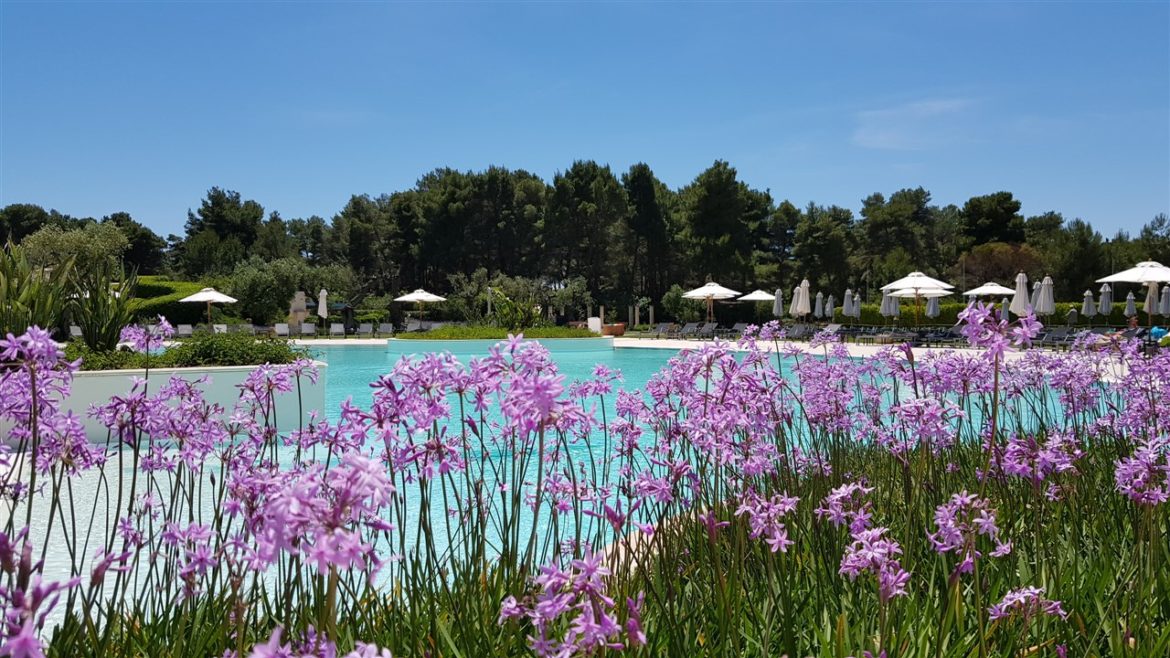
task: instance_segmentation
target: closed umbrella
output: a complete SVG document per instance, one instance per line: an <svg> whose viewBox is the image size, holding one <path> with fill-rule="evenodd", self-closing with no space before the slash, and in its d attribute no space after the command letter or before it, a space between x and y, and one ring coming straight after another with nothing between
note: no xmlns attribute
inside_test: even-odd
<svg viewBox="0 0 1170 658"><path fill-rule="evenodd" d="M1055 305L1053 287L1053 282L1050 276L1045 276L1040 286L1039 297L1038 303L1035 306L1035 310L1038 315L1049 316L1055 313Z"/></svg>
<svg viewBox="0 0 1170 658"><path fill-rule="evenodd" d="M1170 284L1166 284L1162 289L1160 304L1160 314L1166 317L1170 317Z"/></svg>
<svg viewBox="0 0 1170 658"><path fill-rule="evenodd" d="M234 303L238 300L209 287L202 289L198 292L179 300L181 303L206 303L207 307L207 312L208 324L211 324L211 307L213 303Z"/></svg>
<svg viewBox="0 0 1170 658"><path fill-rule="evenodd" d="M789 306L789 315L796 317L799 315L800 298L801 291L800 286L796 286L793 291L793 296Z"/></svg>
<svg viewBox="0 0 1170 658"><path fill-rule="evenodd" d="M325 319L328 317L328 312L327 299L328 293L326 289L322 288L319 292L318 297L318 303L317 314L320 318Z"/></svg>
<svg viewBox="0 0 1170 658"><path fill-rule="evenodd" d="M940 297L929 297L925 312L925 316L932 319L939 317L941 313L939 301Z"/></svg>
<svg viewBox="0 0 1170 658"><path fill-rule="evenodd" d="M836 301L834 296L831 294L826 298L825 307L825 317L829 319L830 321L834 319L835 308L835 303Z"/></svg>
<svg viewBox="0 0 1170 658"><path fill-rule="evenodd" d="M856 319L861 319L861 307L860 292L854 292L853 297L851 308L852 312L852 316Z"/></svg>
<svg viewBox="0 0 1170 658"><path fill-rule="evenodd" d="M1132 317L1137 315L1136 300L1134 294L1131 292L1127 295L1125 308L1123 314L1127 317Z"/></svg>
<svg viewBox="0 0 1170 658"><path fill-rule="evenodd" d="M818 291L815 298L815 305L813 310L813 314L817 319L824 317L825 314L824 309L824 297L822 292Z"/></svg>
<svg viewBox="0 0 1170 658"><path fill-rule="evenodd" d="M1149 282L1147 285L1147 295L1142 309L1152 318L1153 315L1159 312L1159 303L1158 284L1155 282Z"/></svg>
<svg viewBox="0 0 1170 658"><path fill-rule="evenodd" d="M1098 313L1107 318L1111 316L1113 304L1113 298L1111 286L1107 283L1104 283L1100 290Z"/></svg>
<svg viewBox="0 0 1170 658"><path fill-rule="evenodd" d="M782 290L778 288L775 293L774 301L772 311L773 316L778 318L783 316L784 313L783 308L783 303Z"/></svg>
<svg viewBox="0 0 1170 658"><path fill-rule="evenodd" d="M1114 283L1121 282L1148 285L1152 283L1170 283L1170 268L1154 261L1139 262L1135 267L1098 279L1098 282L1107 283ZM1149 317L1149 326L1152 326L1152 313Z"/></svg>
<svg viewBox="0 0 1170 658"><path fill-rule="evenodd" d="M842 306L842 315L845 317L852 317L852 290L847 288L844 294Z"/></svg>
<svg viewBox="0 0 1170 658"><path fill-rule="evenodd" d="M1001 301L1000 308L1000 319L1005 319L1009 317L1010 303L1008 298L1004 297Z"/></svg>
<svg viewBox="0 0 1170 658"><path fill-rule="evenodd" d="M1086 290L1084 293L1084 298L1081 310L1081 315L1088 319L1094 317L1097 313L1096 305L1093 298L1093 294L1091 290Z"/></svg>
<svg viewBox="0 0 1170 658"><path fill-rule="evenodd" d="M1038 314L1038 308L1040 300L1041 282L1034 282L1030 299L1030 305L1033 313Z"/></svg>
<svg viewBox="0 0 1170 658"><path fill-rule="evenodd" d="M683 294L683 297L689 299L706 300L707 308L707 322L714 322L713 304L715 300L723 300L738 297L741 293L722 286L714 282L708 282L703 286L687 292Z"/></svg>
<svg viewBox="0 0 1170 658"><path fill-rule="evenodd" d="M1027 282L1027 275L1021 271L1017 276L1014 294L1010 304L1009 309L1012 313L1018 316L1024 316L1030 313L1031 307L1028 295Z"/></svg>
<svg viewBox="0 0 1170 658"><path fill-rule="evenodd" d="M804 279L799 287L800 295L800 301L798 310L801 317L808 316L812 311L811 302L810 285L808 279Z"/></svg>

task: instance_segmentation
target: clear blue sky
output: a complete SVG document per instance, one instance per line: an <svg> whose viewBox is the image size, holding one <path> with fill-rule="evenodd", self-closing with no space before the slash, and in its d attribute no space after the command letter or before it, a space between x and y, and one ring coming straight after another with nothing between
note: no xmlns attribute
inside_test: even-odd
<svg viewBox="0 0 1170 658"><path fill-rule="evenodd" d="M643 160L672 188L684 185L716 159L728 159L751 186L770 189L777 199L858 207L867 194L923 185L938 203L962 203L972 195L1008 189L1023 201L1026 215L1052 210L1089 220L1101 231L1136 230L1158 212L1170 212L1170 2L1148 3L565 4L17 3L2 1L0 10L0 204L32 202L75 215L98 216L123 209L162 233L180 231L186 214L212 185L234 189L288 218L334 214L353 193L380 194L410 187L420 174L440 165L472 170L495 164L531 170L549 179L576 159L594 158L620 171Z"/></svg>

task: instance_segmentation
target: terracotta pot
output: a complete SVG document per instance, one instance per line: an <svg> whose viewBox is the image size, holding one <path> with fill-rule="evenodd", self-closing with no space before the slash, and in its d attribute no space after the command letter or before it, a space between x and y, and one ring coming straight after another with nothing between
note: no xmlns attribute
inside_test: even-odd
<svg viewBox="0 0 1170 658"><path fill-rule="evenodd" d="M626 323L616 323L614 324L606 324L602 326L602 336L620 336L624 335L626 328Z"/></svg>

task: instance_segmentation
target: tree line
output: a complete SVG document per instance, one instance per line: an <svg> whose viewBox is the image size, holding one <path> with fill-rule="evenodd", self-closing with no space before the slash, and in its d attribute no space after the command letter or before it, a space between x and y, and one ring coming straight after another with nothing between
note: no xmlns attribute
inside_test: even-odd
<svg viewBox="0 0 1170 658"><path fill-rule="evenodd" d="M547 182L531 172L494 166L480 172L440 168L423 175L412 188L378 196L355 195L332 217L288 218L237 192L215 186L187 216L183 233L162 238L124 212L97 219L71 217L29 203L0 208L0 237L28 244L29 256L51 261L54 253L113 253L142 274L161 273L202 281L250 275L276 261L298 261L297 267L330 269L352 301L423 287L442 292L454 277L485 268L488 274L532 278L553 286L582 278L595 302L621 307L638 302L657 303L672 285L697 286L710 279L740 290L790 288L806 277L817 290L842 291L847 287L871 290L914 269L969 287L993 279L1008 284L1021 269L1032 278L1052 275L1060 299L1075 299L1101 275L1147 258L1170 263L1170 222L1163 212L1145 223L1135 235L1122 230L1108 239L1081 218L1067 220L1056 210L1025 218L1013 193L1001 191L970 197L962 206L937 204L923 187L871 194L857 209L813 203L800 207L744 182L729 162L717 161L681 189L671 189L641 162L618 174L605 164L579 160Z"/></svg>

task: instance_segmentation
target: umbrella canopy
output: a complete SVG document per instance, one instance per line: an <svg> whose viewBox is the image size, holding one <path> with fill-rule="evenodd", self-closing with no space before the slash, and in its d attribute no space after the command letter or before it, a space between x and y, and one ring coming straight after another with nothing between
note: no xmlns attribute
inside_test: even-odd
<svg viewBox="0 0 1170 658"><path fill-rule="evenodd" d="M716 300L722 300L735 298L741 295L741 293L722 286L715 282L708 282L703 286L689 291L683 294L683 297L689 299L706 300L707 306L707 322L713 321L714 316L713 309L713 302Z"/></svg>
<svg viewBox="0 0 1170 658"><path fill-rule="evenodd" d="M446 298L430 293L422 289L417 289L411 293L397 297L393 300L398 302L419 303L434 303L446 301Z"/></svg>
<svg viewBox="0 0 1170 658"><path fill-rule="evenodd" d="M322 288L318 294L318 304L317 313L318 317L323 318L323 319L328 317L328 308L327 301L328 293L326 289Z"/></svg>
<svg viewBox="0 0 1170 658"><path fill-rule="evenodd" d="M825 314L824 309L824 297L822 292L818 291L815 298L815 304L813 310L813 315L818 318L822 318Z"/></svg>
<svg viewBox="0 0 1170 658"><path fill-rule="evenodd" d="M852 316L856 319L860 319L861 315L861 307L860 292L854 292L851 306Z"/></svg>
<svg viewBox="0 0 1170 658"><path fill-rule="evenodd" d="M1112 314L1113 299L1112 290L1109 284L1106 283L1101 286L1099 301L1098 314L1108 317Z"/></svg>
<svg viewBox="0 0 1170 658"><path fill-rule="evenodd" d="M1050 276L1045 276L1040 286L1038 303L1034 307L1037 314L1046 316L1055 313L1055 305L1053 289L1053 282Z"/></svg>
<svg viewBox="0 0 1170 658"><path fill-rule="evenodd" d="M783 297L782 289L777 289L775 293L774 302L772 310L773 316L778 318L784 316Z"/></svg>
<svg viewBox="0 0 1170 658"><path fill-rule="evenodd" d="M806 316L810 314L812 310L811 304L810 285L808 279L803 279L799 287L799 292L800 296L798 310L800 316Z"/></svg>
<svg viewBox="0 0 1170 658"><path fill-rule="evenodd" d="M1009 313L1010 309L1010 303L1008 298L1004 297L1001 301L1000 308L1000 318L1003 319L1008 318Z"/></svg>
<svg viewBox="0 0 1170 658"><path fill-rule="evenodd" d="M888 291L886 293L891 297L901 299L909 299L920 298L927 299L947 296L954 293L949 290L938 288L925 288L923 289L904 289Z"/></svg>
<svg viewBox="0 0 1170 658"><path fill-rule="evenodd" d="M1125 308L1123 314L1127 317L1132 317L1137 315L1136 301L1134 294L1131 292L1127 295Z"/></svg>
<svg viewBox="0 0 1170 658"><path fill-rule="evenodd" d="M1104 283L1115 283L1119 282L1130 283L1170 282L1170 268L1154 261L1146 261L1139 263L1132 268L1098 279L1097 282Z"/></svg>
<svg viewBox="0 0 1170 658"><path fill-rule="evenodd" d="M756 290L739 298L739 301L753 301L751 302L759 301L764 302L771 301L775 301L776 295L760 290Z"/></svg>
<svg viewBox="0 0 1170 658"><path fill-rule="evenodd" d="M1041 282L1034 282L1033 284L1030 303L1033 313L1035 313L1040 301L1040 294Z"/></svg>
<svg viewBox="0 0 1170 658"><path fill-rule="evenodd" d="M1023 316L1031 313L1031 306L1028 295L1027 284L1027 275L1021 271L1016 278L1016 284L1014 294L1010 304L1009 310L1014 314L1018 316Z"/></svg>
<svg viewBox="0 0 1170 658"><path fill-rule="evenodd" d="M936 296L934 297L930 297L927 304L924 315L929 318L937 318L941 314L939 301L940 297Z"/></svg>
<svg viewBox="0 0 1170 658"><path fill-rule="evenodd" d="M181 299L179 301L185 303L207 303L207 310L208 324L211 324L211 305L214 303L237 303L236 299L220 292L210 287L202 289L198 292Z"/></svg>
<svg viewBox="0 0 1170 658"><path fill-rule="evenodd" d="M880 289L884 291L890 290L913 289L953 289L953 286L945 282L933 278L926 275L921 272L911 272L911 273L884 286Z"/></svg>
<svg viewBox="0 0 1170 658"><path fill-rule="evenodd" d="M1149 282L1147 285L1147 293L1145 301L1143 305L1143 309L1147 314L1152 315L1159 312L1159 299L1158 286L1157 282Z"/></svg>
<svg viewBox="0 0 1170 658"><path fill-rule="evenodd" d="M1167 284L1162 288L1160 304L1159 305L1161 315L1170 317L1170 284Z"/></svg>
<svg viewBox="0 0 1170 658"><path fill-rule="evenodd" d="M1091 290L1086 290L1084 294L1084 298L1080 313L1086 318L1093 318L1097 313L1097 309L1093 298L1093 294Z"/></svg>
<svg viewBox="0 0 1170 658"><path fill-rule="evenodd" d="M980 286L964 292L962 294L969 297L988 296L1000 296L1011 295L1015 292L1011 289L994 282L987 282Z"/></svg>
<svg viewBox="0 0 1170 658"><path fill-rule="evenodd" d="M884 317L890 318L897 317L900 313L900 307L899 298L886 291L883 295L881 306L879 310L880 314Z"/></svg>
<svg viewBox="0 0 1170 658"><path fill-rule="evenodd" d="M836 298L831 294L826 298L825 305L825 315L828 319L832 320L834 316Z"/></svg>

